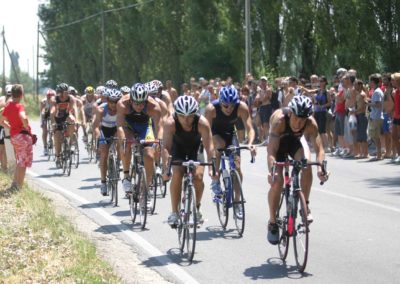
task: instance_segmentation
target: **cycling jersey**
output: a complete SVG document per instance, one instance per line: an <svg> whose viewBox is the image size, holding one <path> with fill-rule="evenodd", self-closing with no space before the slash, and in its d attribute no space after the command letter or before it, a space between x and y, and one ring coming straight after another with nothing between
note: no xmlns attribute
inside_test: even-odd
<svg viewBox="0 0 400 284"><path fill-rule="evenodd" d="M225 145L228 146L233 145L233 137L236 136L235 129L235 125L238 119L238 109L240 104L238 102L235 106L234 109L230 115L226 115L222 112L221 105L218 99L212 102L212 103L216 111L216 115L212 122L212 135L218 135L225 141Z"/></svg>
<svg viewBox="0 0 400 284"><path fill-rule="evenodd" d="M109 114L108 109L108 104L105 104L104 107L102 120L101 125L104 127L111 128L116 127L117 115L118 114L111 115Z"/></svg>
<svg viewBox="0 0 400 284"><path fill-rule="evenodd" d="M173 136L173 145L172 154L173 160L192 160L197 161L197 155L200 145L201 140L201 136L198 130L198 126L200 117L197 113L194 117L194 120L190 131L185 131L182 127L178 120L176 113L173 116L175 123L175 133Z"/></svg>
<svg viewBox="0 0 400 284"><path fill-rule="evenodd" d="M277 152L276 161L280 162L284 162L287 154L294 158L294 156L298 150L298 149L303 148L302 144L300 140L307 125L308 119L303 127L299 132L295 132L291 129L288 114L290 109L286 107L281 109L284 115L285 121L285 128L284 132L280 135L280 139L279 148Z"/></svg>
<svg viewBox="0 0 400 284"><path fill-rule="evenodd" d="M147 101L144 108L141 112L137 112L131 107L133 106L129 105L130 111L125 117L126 127L133 132L137 134L138 134L140 140L153 140L154 138L154 133L152 127L152 121L148 114L147 113Z"/></svg>
<svg viewBox="0 0 400 284"><path fill-rule="evenodd" d="M96 102L94 98L92 98L92 101L88 101L87 97L86 96L86 101L84 107L84 112L87 120L91 120L93 115L93 109L94 105Z"/></svg>
<svg viewBox="0 0 400 284"><path fill-rule="evenodd" d="M67 118L69 114L70 108L70 98L68 97L66 101L62 102L58 96L56 96L56 101L57 109L56 118Z"/></svg>

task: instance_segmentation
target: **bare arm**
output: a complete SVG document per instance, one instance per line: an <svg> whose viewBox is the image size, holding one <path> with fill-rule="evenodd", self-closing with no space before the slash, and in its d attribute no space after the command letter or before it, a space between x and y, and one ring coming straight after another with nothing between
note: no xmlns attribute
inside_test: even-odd
<svg viewBox="0 0 400 284"><path fill-rule="evenodd" d="M165 174L168 166L167 163L172 150L173 138L173 136L175 132L175 123L173 118L169 117L165 122L164 127L163 139L162 160L163 167L163 171Z"/></svg>
<svg viewBox="0 0 400 284"><path fill-rule="evenodd" d="M207 153L207 156L208 162L211 162L212 158L215 158L215 151L212 136L210 124L208 122L203 116L200 116L199 123L199 132L201 136L204 147Z"/></svg>
<svg viewBox="0 0 400 284"><path fill-rule="evenodd" d="M213 104L209 103L206 107L204 115L208 122L211 128L213 120L216 116L216 112L215 108Z"/></svg>

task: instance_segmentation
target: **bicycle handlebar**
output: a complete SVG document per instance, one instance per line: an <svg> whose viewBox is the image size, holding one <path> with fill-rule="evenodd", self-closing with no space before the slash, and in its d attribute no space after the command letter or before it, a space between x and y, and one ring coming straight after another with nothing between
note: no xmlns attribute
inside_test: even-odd
<svg viewBox="0 0 400 284"><path fill-rule="evenodd" d="M323 163L317 162L308 162L306 158L300 161L296 160L287 160L283 162L279 162L275 161L273 165L271 173L273 182L277 166L281 166L285 167L286 166L290 166L295 167L300 170L308 166L320 166L322 170L324 176L329 177L329 173L327 171L327 161L325 160L321 162ZM321 180L320 185L322 185L326 182L322 181Z"/></svg>
<svg viewBox="0 0 400 284"><path fill-rule="evenodd" d="M167 175L170 176L171 176L171 171L172 165L179 166L189 167L192 166L196 167L199 166L212 166L212 171L214 177L216 175L215 164L215 158L212 158L212 162L210 163L201 162L197 161L190 160L186 161L176 161L178 160L172 161L172 156L169 156L168 163L168 170Z"/></svg>
<svg viewBox="0 0 400 284"><path fill-rule="evenodd" d="M230 153L234 151L247 150L251 151L250 147L246 146L236 146L232 145L225 148L221 148L217 149L218 152L228 154L226 155L230 155L227 153ZM251 161L249 162L254 163L255 161L255 156L251 155Z"/></svg>

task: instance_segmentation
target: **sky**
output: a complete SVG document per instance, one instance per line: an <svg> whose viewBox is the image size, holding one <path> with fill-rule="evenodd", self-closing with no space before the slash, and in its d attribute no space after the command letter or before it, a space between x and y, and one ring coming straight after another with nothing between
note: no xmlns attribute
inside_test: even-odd
<svg viewBox="0 0 400 284"><path fill-rule="evenodd" d="M5 37L10 52L13 50L19 53L19 61L20 69L29 73L31 77L34 71L36 77L36 62L37 30L37 26L39 19L37 15L38 5L48 1L40 0L0 0L0 74L3 70L2 41L1 33L4 25ZM7 51L5 51L6 63L5 69L7 77L9 76L10 68L10 62ZM43 62L40 58L39 65L39 72L43 71L45 67ZM41 37L38 42L42 45L45 43ZM43 55L43 50L41 50L41 55Z"/></svg>

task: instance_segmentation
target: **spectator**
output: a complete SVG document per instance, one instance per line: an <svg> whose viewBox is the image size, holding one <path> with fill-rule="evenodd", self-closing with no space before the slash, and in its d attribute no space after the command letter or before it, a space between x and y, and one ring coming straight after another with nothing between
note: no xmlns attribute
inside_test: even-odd
<svg viewBox="0 0 400 284"><path fill-rule="evenodd" d="M394 90L393 94L392 95L392 99L394 102L394 109L392 127L392 139L394 146L394 150L392 154L392 162L400 163L400 141L399 143L400 135L400 73L395 73L391 75L391 80Z"/></svg>
<svg viewBox="0 0 400 284"><path fill-rule="evenodd" d="M368 120L366 113L367 107L367 95L364 90L364 85L362 80L357 79L354 84L354 87L356 91L356 106L357 128L357 137L355 145L358 154L354 157L362 159L368 157L368 144L367 142L368 138L367 134Z"/></svg>
<svg viewBox="0 0 400 284"><path fill-rule="evenodd" d="M202 83L202 87L201 92L199 96L199 113L202 115L204 115L205 109L208 104L209 102L210 104L211 97L211 93L209 92L208 85L208 81L203 79L201 85Z"/></svg>
<svg viewBox="0 0 400 284"><path fill-rule="evenodd" d="M319 132L322 139L322 142L325 150L328 146L328 140L326 132L326 128L327 110L331 103L330 101L330 97L327 92L326 88L327 80L325 76L321 76L319 80L320 86L314 99L314 117L317 123ZM313 87L316 87L315 82Z"/></svg>
<svg viewBox="0 0 400 284"><path fill-rule="evenodd" d="M381 133L382 133L381 138L381 142L384 146L385 150L384 158L392 158L392 136L390 126L392 118L392 114L394 106L394 102L391 97L393 90L391 83L391 73L387 73L382 75L382 84L381 88L384 93L383 106L383 114L384 118Z"/></svg>
<svg viewBox="0 0 400 284"><path fill-rule="evenodd" d="M0 157L1 169L3 172L7 172L8 165L4 138L5 138L5 129L3 128L9 128L8 124L4 123L0 123ZM12 85L6 85L5 90L5 92L6 96L0 98L0 112L3 112L2 111L6 105L6 104L11 98L11 91Z"/></svg>
<svg viewBox="0 0 400 284"><path fill-rule="evenodd" d="M380 132L382 127L383 121L383 96L384 96L382 91L379 87L381 76L380 74L371 74L369 80L370 88L373 92L370 103L367 104L371 107L370 117L369 130L370 136L376 146L377 153L375 158L371 159L371 161L376 161L382 159L382 152L380 138Z"/></svg>
<svg viewBox="0 0 400 284"><path fill-rule="evenodd" d="M25 110L24 106L20 103L24 95L23 85L18 84L13 85L11 90L12 100L6 106L0 118L0 121L6 120L10 127L11 142L14 148L17 163L13 181L10 189L19 189L22 187L27 167L31 167L32 163L33 153L32 149L33 139L27 116Z"/></svg>
<svg viewBox="0 0 400 284"><path fill-rule="evenodd" d="M343 152L345 148L344 130L345 108L345 102L344 91L342 87L342 90L337 93L335 97L335 135L337 135L338 140L340 147L337 147L335 152L332 154L335 156L346 154Z"/></svg>

